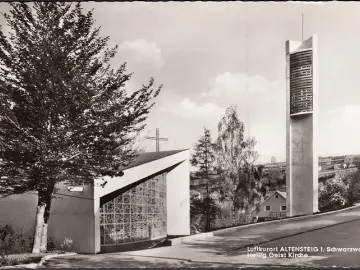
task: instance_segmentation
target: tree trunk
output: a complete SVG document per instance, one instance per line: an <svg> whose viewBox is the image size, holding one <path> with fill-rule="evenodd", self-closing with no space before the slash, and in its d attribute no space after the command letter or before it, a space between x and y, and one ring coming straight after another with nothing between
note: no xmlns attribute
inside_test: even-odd
<svg viewBox="0 0 360 270"><path fill-rule="evenodd" d="M232 208L232 214L233 224L232 224L233 226L237 225L238 209L235 205L234 201L233 203Z"/></svg>
<svg viewBox="0 0 360 270"><path fill-rule="evenodd" d="M34 241L33 246L32 253L40 253L41 243L43 232L44 225L44 221L45 205L39 205L39 203L37 207L36 220L35 230Z"/></svg>
<svg viewBox="0 0 360 270"><path fill-rule="evenodd" d="M207 179L206 187L207 191L207 198L209 198L209 187L208 183L209 179Z"/></svg>
<svg viewBox="0 0 360 270"><path fill-rule="evenodd" d="M48 223L50 215L50 210L52 194L54 190L54 184L50 183L45 189L38 189L38 203L36 217L36 224L35 229L34 242L33 246L32 253L43 253L47 251L47 241Z"/></svg>
<svg viewBox="0 0 360 270"><path fill-rule="evenodd" d="M234 206L232 208L232 213L233 225L236 225L236 210Z"/></svg>
<svg viewBox="0 0 360 270"><path fill-rule="evenodd" d="M48 227L48 223L46 223L44 222L42 230L41 241L40 252L44 253L45 252L47 251L47 237Z"/></svg>
<svg viewBox="0 0 360 270"><path fill-rule="evenodd" d="M210 231L210 202L209 191L209 187L208 183L209 179L207 179L206 187L207 191L207 195L205 207L206 207L205 211L206 219L206 232Z"/></svg>

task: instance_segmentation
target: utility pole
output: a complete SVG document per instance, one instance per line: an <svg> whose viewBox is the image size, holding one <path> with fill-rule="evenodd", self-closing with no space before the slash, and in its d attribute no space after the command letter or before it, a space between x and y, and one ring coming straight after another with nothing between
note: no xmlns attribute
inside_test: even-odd
<svg viewBox="0 0 360 270"><path fill-rule="evenodd" d="M250 94L249 91L249 81L248 76L249 78L248 69L248 56L249 52L248 47L248 34L247 27L245 24L245 74L246 78L245 87L245 92L248 96L248 98ZM250 121L249 104L249 100L246 104L246 111L248 130L248 136L250 140L250 132L251 134L250 125Z"/></svg>
<svg viewBox="0 0 360 270"><path fill-rule="evenodd" d="M301 25L302 39L301 39L303 42L304 38L304 13L302 13L302 20Z"/></svg>

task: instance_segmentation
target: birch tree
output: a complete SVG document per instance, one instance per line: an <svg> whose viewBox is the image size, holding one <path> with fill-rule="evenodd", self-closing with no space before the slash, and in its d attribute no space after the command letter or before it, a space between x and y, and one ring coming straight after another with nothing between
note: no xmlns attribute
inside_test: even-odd
<svg viewBox="0 0 360 270"><path fill-rule="evenodd" d="M262 197L261 187L262 167L255 166L254 163L258 157L258 153L255 150L256 140L253 138L246 138L244 134L244 123L239 120L235 106L230 106L226 111L224 116L220 121L218 125L218 137L216 145L216 154L217 166L220 177L222 199L233 202L233 221L236 222L236 213L240 210L244 210L247 215L252 210L257 207Z"/></svg>

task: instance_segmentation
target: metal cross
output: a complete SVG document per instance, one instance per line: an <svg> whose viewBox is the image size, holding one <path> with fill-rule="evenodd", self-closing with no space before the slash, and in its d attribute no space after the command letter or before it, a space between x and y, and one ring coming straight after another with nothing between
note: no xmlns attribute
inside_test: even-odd
<svg viewBox="0 0 360 270"><path fill-rule="evenodd" d="M156 140L156 152L159 152L159 145L160 141L168 141L168 138L160 138L159 135L159 128L156 128L156 137L150 137L148 136L144 138L151 140Z"/></svg>

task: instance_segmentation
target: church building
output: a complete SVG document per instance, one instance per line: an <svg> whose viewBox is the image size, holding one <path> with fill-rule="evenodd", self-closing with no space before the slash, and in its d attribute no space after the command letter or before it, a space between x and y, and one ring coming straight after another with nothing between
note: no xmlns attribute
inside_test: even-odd
<svg viewBox="0 0 360 270"><path fill-rule="evenodd" d="M174 151L150 152L141 154L135 161L122 170L124 174L120 177L105 177L101 179L96 179L94 184L77 187L69 187L62 183L57 186L57 192L52 200L48 231L48 236L56 243L60 244L67 240L73 243L74 251L78 253L91 254L103 252L113 252L140 248L149 243L153 243L169 236L184 236L190 234L190 173L189 150L176 150ZM0 198L0 225L11 224L16 231L25 231L32 235L34 231L37 199L36 192L30 192L25 194L15 195L5 198Z"/></svg>

